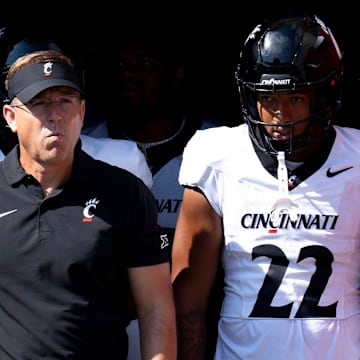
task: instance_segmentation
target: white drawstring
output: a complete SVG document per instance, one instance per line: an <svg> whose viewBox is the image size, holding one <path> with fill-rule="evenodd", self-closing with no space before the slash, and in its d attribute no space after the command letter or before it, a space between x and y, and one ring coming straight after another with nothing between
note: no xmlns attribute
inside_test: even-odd
<svg viewBox="0 0 360 360"><path fill-rule="evenodd" d="M296 221L297 217L297 213L294 208L298 208L298 204L294 202L289 198L288 189L288 174L286 165L285 160L285 152L278 152L277 158L278 162L278 170L277 170L279 190L279 198L276 200L271 209L271 220L274 226L279 226L281 219L283 213L288 213L291 221Z"/></svg>

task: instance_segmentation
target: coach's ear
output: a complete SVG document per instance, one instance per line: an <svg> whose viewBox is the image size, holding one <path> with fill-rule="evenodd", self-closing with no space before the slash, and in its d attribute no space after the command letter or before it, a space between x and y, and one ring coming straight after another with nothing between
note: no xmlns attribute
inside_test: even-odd
<svg viewBox="0 0 360 360"><path fill-rule="evenodd" d="M6 104L4 105L3 106L3 116L8 126L11 130L12 132L16 133L17 129L16 116L16 108L13 106Z"/></svg>

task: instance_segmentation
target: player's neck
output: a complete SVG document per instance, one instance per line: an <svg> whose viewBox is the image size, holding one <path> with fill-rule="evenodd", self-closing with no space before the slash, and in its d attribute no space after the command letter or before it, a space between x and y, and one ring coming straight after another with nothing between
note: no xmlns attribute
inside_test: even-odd
<svg viewBox="0 0 360 360"><path fill-rule="evenodd" d="M185 121L183 117L163 117L155 120L151 120L150 122L143 122L141 126L128 126L125 130L126 136L133 140L137 142L146 143L161 141L166 140L178 135L181 131L184 125L184 121Z"/></svg>

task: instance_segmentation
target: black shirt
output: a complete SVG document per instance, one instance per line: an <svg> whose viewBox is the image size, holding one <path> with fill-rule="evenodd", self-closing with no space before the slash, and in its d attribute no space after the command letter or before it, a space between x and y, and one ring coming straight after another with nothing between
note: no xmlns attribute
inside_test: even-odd
<svg viewBox="0 0 360 360"><path fill-rule="evenodd" d="M128 295L127 267L152 265L169 261L166 248L162 249L156 204L151 191L135 176L124 170L93 159L77 147L72 176L62 188L56 189L50 196L45 197L38 182L24 172L18 161L17 145L0 164L0 359L38 360L43 359L76 359L93 360L127 359L127 336L125 331L128 321L126 312Z"/></svg>

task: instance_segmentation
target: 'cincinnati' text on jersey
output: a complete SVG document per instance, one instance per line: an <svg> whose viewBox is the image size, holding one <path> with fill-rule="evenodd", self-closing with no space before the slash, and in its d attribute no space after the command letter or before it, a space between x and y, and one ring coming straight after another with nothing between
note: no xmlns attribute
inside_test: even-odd
<svg viewBox="0 0 360 360"><path fill-rule="evenodd" d="M288 213L282 213L279 223L278 221L276 225L271 221L271 214L255 213L247 213L242 216L241 220L241 224L244 228L251 229L267 228L286 229L290 228L295 229L303 228L308 229L312 229L325 230L323 229L331 230L335 229L336 225L339 215L329 214L297 214L296 220L292 221Z"/></svg>

